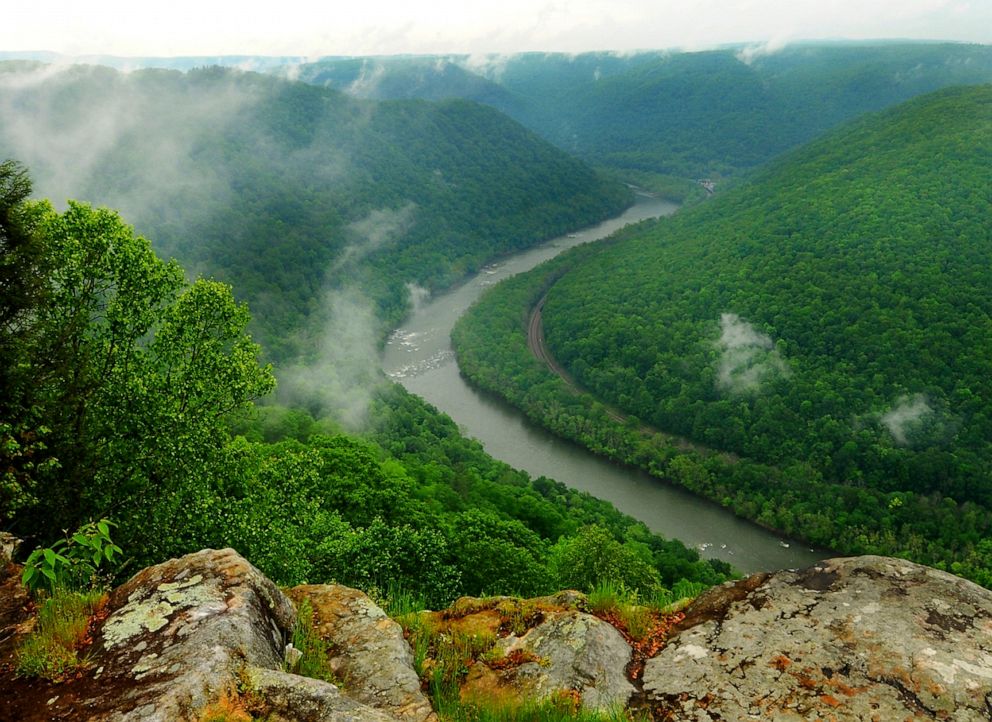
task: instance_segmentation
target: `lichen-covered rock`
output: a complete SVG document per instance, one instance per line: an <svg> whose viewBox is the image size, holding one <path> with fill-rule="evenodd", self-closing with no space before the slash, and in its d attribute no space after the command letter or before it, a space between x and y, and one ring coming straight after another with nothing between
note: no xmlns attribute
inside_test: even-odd
<svg viewBox="0 0 992 722"><path fill-rule="evenodd" d="M97 631L91 657L96 670L89 698L78 705L91 710L90 718L114 720L194 720L198 711L231 685L239 669L246 665L275 668L280 666L284 640L295 622L295 610L289 599L265 576L232 549L206 550L147 568L112 593L108 606L110 613Z"/></svg>
<svg viewBox="0 0 992 722"><path fill-rule="evenodd" d="M544 699L563 691L573 690L579 693L583 706L589 709L608 709L625 706L635 690L624 673L632 654L631 648L615 628L591 615L572 610L549 612L543 621L519 636L513 635L498 640L494 657L515 660L514 664L493 669L485 665L474 665L463 688L463 697L507 697L507 691L520 698Z"/></svg>
<svg viewBox="0 0 992 722"><path fill-rule="evenodd" d="M396 722L394 717L345 697L335 685L319 680L306 678L276 670L254 668L248 671L248 679L253 692L265 700L266 718L270 722Z"/></svg>
<svg viewBox="0 0 992 722"><path fill-rule="evenodd" d="M400 626L386 615L369 597L360 591L339 585L301 585L290 590L289 594L298 604L305 599L309 600L315 612L315 628L320 637L331 644L331 666L335 675L342 680L344 693L355 700L389 712L398 719L419 722L436 719L430 704L420 687L420 681L413 667L413 655Z"/></svg>
<svg viewBox="0 0 992 722"><path fill-rule="evenodd" d="M992 592L952 575L901 560L871 556L829 560L805 570L763 574L710 590L689 607L679 632L659 655L647 663L643 677L644 692L658 720L880 720L933 719L966 722L992 719Z"/></svg>

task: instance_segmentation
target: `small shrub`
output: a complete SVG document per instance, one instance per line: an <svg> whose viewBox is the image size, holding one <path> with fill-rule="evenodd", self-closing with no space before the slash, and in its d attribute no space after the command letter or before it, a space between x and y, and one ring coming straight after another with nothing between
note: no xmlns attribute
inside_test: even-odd
<svg viewBox="0 0 992 722"><path fill-rule="evenodd" d="M115 524L105 518L97 522L89 522L70 535L57 541L50 547L33 550L25 562L21 582L34 592L43 587L53 592L58 588L79 589L96 585L98 571L104 562L113 562L115 556L121 555L122 551L111 539L110 530Z"/></svg>
<svg viewBox="0 0 992 722"><path fill-rule="evenodd" d="M22 642L16 653L16 672L23 676L37 677L59 681L86 664L79 657L79 649L85 640L89 619L107 599L100 591L74 592L56 587L53 593L40 603L35 630Z"/></svg>

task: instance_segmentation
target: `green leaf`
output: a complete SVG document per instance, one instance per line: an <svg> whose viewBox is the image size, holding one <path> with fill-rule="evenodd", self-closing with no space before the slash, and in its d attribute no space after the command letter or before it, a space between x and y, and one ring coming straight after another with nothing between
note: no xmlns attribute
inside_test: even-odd
<svg viewBox="0 0 992 722"><path fill-rule="evenodd" d="M56 576L55 572L51 569L47 567L43 567L40 571L48 578L54 583L56 580Z"/></svg>
<svg viewBox="0 0 992 722"><path fill-rule="evenodd" d="M56 555L54 551L50 548L42 549L44 556L45 560L48 566L54 567L56 562Z"/></svg>
<svg viewBox="0 0 992 722"><path fill-rule="evenodd" d="M109 528L107 520L102 520L97 523L97 527L100 533L105 537L109 537Z"/></svg>

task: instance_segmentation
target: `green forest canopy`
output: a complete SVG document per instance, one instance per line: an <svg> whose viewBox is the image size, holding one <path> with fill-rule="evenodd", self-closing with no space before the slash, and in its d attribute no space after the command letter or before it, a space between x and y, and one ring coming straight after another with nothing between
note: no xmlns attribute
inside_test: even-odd
<svg viewBox="0 0 992 722"><path fill-rule="evenodd" d="M458 56L329 59L295 68L301 79L367 97L461 97L492 105L565 150L591 163L629 171L661 173L690 179L738 173L808 141L847 120L947 86L992 81L992 47L962 43L879 43L798 43L774 52L746 46L703 52L584 53L576 55L533 53L494 57Z"/></svg>
<svg viewBox="0 0 992 722"><path fill-rule="evenodd" d="M988 167L992 151L992 87L945 90L853 124L769 167L750 183L667 220L632 227L601 246L585 246L494 290L457 325L453 337L461 368L475 383L501 394L556 431L623 462L634 463L770 526L842 552L900 554L991 584L992 458L989 418L992 334L992 250ZM553 353L588 390L632 416L618 423L603 406L571 393L527 352L524 326L530 309L547 290L543 327ZM673 439L642 434L641 422L735 455L693 452Z"/></svg>
<svg viewBox="0 0 992 722"><path fill-rule="evenodd" d="M523 247L614 214L629 202L628 192L490 108L462 100L382 102L355 99L335 91L257 74L211 67L187 72L147 70L126 74L96 66L51 67L24 63L0 63L0 157L15 157L31 167L39 193L60 203L71 197L119 209L164 257L176 257L192 274L205 273L232 284L238 297L251 303L255 317L253 328L271 358L285 358L301 351L293 332L321 325L325 292L347 286L360 288L380 326L368 332L379 335L407 313L411 287L442 289L498 254Z"/></svg>
<svg viewBox="0 0 992 722"><path fill-rule="evenodd" d="M749 186L608 249L552 287L545 309L545 329L552 351L585 385L646 421L710 445L779 465L804 460L830 479L886 489L941 493L955 499L992 505L992 357L992 248L989 162L992 157L992 86L944 91L852 125L775 165Z"/></svg>
<svg viewBox="0 0 992 722"><path fill-rule="evenodd" d="M437 607L463 594L502 593L542 594L568 583L588 587L609 578L650 594L683 579L710 584L726 579L730 569L722 563L704 561L680 543L663 539L609 505L544 478L534 481L487 456L478 444L462 438L453 423L396 387L383 386L375 401L369 439L346 435L298 410L250 405L273 388L272 369L257 362L258 348L245 333L249 314L222 282L200 279L187 284L177 263L164 261L113 212L74 202L61 214L46 202L27 202L31 186L22 167L8 161L0 165L0 356L5 393L0 398L0 512L4 528L43 546L88 520L111 516L116 521L115 538L130 559L123 572L206 547L234 546L280 584L339 581L382 595L402 589ZM565 561L591 544L600 550L605 563L578 579Z"/></svg>

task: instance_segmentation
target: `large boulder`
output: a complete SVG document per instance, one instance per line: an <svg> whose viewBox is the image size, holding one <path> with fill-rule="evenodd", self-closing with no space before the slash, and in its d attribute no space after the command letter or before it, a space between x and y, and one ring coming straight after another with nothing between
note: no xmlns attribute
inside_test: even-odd
<svg viewBox="0 0 992 722"><path fill-rule="evenodd" d="M302 585L289 590L289 596L299 604L304 600L309 600L315 614L315 630L330 646L330 665L336 677L341 680L343 694L355 700L389 712L398 719L413 722L437 719L430 704L420 687L420 681L413 667L413 653L403 634L403 629L366 595L360 591L339 585Z"/></svg>
<svg viewBox="0 0 992 722"><path fill-rule="evenodd" d="M635 690L624 673L632 655L632 649L614 627L591 615L574 610L548 611L542 621L520 635L512 634L497 641L492 664L474 665L463 688L463 697L502 698L509 697L543 699L568 691L577 692L584 708L606 710L625 706ZM513 664L503 666L496 663L500 659L513 660Z"/></svg>
<svg viewBox="0 0 992 722"><path fill-rule="evenodd" d="M295 622L295 609L290 601L271 581L232 549L201 551L145 569L112 593L108 606L110 613L97 632L92 653L96 696L87 702L93 711L110 720L187 720L231 685L240 668L253 667L279 668L285 641Z"/></svg>
<svg viewBox="0 0 992 722"><path fill-rule="evenodd" d="M357 702L341 694L340 690L332 684L287 673L282 671L254 668L248 673L248 681L254 693L265 700L265 721L270 722L396 722L396 718L386 713Z"/></svg>
<svg viewBox="0 0 992 722"><path fill-rule="evenodd" d="M992 592L952 575L898 559L868 556L829 560L805 570L762 574L710 590L689 607L680 629L658 656L647 662L643 677L644 692L657 720L826 720L830 719L873 720L938 719L962 722L992 719Z"/></svg>

